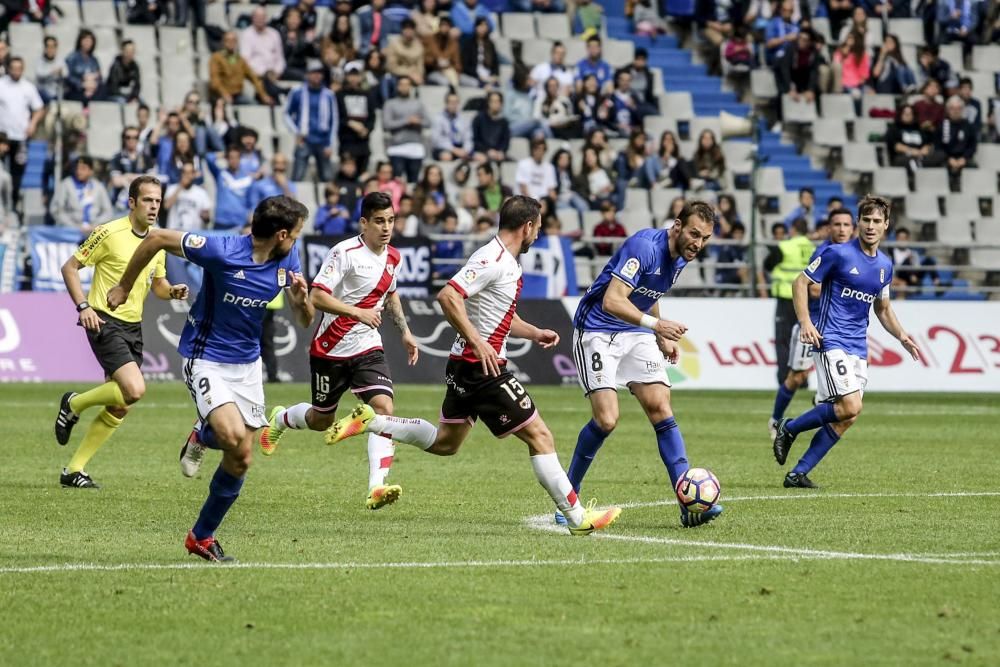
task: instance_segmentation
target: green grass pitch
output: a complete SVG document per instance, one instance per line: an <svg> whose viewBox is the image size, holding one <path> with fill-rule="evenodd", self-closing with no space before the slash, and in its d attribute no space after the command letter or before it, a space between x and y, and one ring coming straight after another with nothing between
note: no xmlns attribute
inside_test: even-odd
<svg viewBox="0 0 1000 667"><path fill-rule="evenodd" d="M5 386L0 528L0 665L435 665L1000 665L1000 426L997 395L869 395L860 421L814 473L820 492L785 490L766 435L772 396L753 392L675 392L674 406L693 464L711 468L722 481L726 511L721 520L696 530L682 530L650 428L633 399L622 393L622 420L591 470L581 497L628 505L608 534L579 539L545 530L553 506L534 479L524 446L513 438L496 442L481 425L457 457L437 458L400 444L392 477L405 491L398 504L375 513L363 509L367 472L363 438L327 448L318 433L292 432L272 459L257 455L242 495L218 534L241 567L212 566L184 553L182 542L205 496L219 454L211 452L198 479L182 478L176 456L194 418L189 396L180 384L156 384L87 469L104 488L96 492L59 488L58 475L93 415L85 415L65 449L54 443L52 424L62 385ZM530 387L568 465L578 430L588 417L588 406L576 390ZM436 419L443 388L398 386L397 413ZM306 400L304 385L267 386L269 404ZM800 392L789 414L808 408L808 397ZM793 464L807 443L800 439L789 458Z"/></svg>

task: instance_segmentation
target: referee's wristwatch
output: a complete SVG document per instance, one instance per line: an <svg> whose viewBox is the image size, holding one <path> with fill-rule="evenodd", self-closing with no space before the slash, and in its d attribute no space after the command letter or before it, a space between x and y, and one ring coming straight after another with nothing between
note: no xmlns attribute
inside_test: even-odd
<svg viewBox="0 0 1000 667"><path fill-rule="evenodd" d="M91 307L89 303L85 300L78 304L77 303L76 309L78 313L79 313Z"/></svg>

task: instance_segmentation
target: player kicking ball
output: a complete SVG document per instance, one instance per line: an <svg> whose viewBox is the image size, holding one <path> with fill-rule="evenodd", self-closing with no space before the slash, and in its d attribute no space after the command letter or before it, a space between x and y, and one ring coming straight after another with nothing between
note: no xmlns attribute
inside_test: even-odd
<svg viewBox="0 0 1000 667"><path fill-rule="evenodd" d="M568 473L569 480L578 494L585 475L604 442L616 426L619 416L618 387L627 387L639 402L653 427L661 457L673 489L689 467L684 442L671 408L669 384L663 359L676 363L679 352L677 342L687 330L686 325L660 318L659 299L669 291L686 265L705 248L713 232L715 217L712 207L696 200L686 204L667 229L643 229L626 239L579 302L574 318L574 351L580 384L592 407L592 418L581 430ZM680 507L680 520L683 527L694 527L710 522L722 513L724 507L716 505L704 513L692 513ZM561 524L565 518L557 513L556 521Z"/></svg>
<svg viewBox="0 0 1000 667"><path fill-rule="evenodd" d="M506 345L509 334L530 340L548 349L559 343L558 333L536 327L522 320L515 312L522 284L522 271L517 257L528 249L538 236L541 223L539 202L524 196L513 196L501 206L498 236L475 252L463 267L437 295L445 317L458 333L446 368L446 390L438 427L426 421L377 414L368 404L359 405L350 415L336 422L326 434L329 445L363 432L381 434L390 439L413 445L435 455L448 456L456 453L480 417L496 438L503 438L512 434L527 444L534 473L568 521L569 533L583 536L610 526L621 513L618 507L602 510L583 507L559 462L552 435L522 384L506 368Z"/></svg>
<svg viewBox="0 0 1000 667"><path fill-rule="evenodd" d="M882 197L867 196L859 203L858 238L843 244L828 246L793 282L793 303L801 330L800 341L815 348L818 405L798 417L779 421L773 444L774 456L779 465L784 465L795 438L802 432L819 428L805 453L783 482L789 488L819 488L807 476L857 419L862 410L862 399L867 380L867 331L872 308L885 330L897 339L916 361L920 357L918 348L902 327L891 306L889 289L892 281L892 261L877 248L889 226L890 203ZM822 286L817 321L813 321L808 304L810 283Z"/></svg>
<svg viewBox="0 0 1000 667"><path fill-rule="evenodd" d="M772 443L777 432L777 423L783 418L784 414L798 389L808 385L808 376L814 365L812 359L813 348L800 340L801 327L797 322L792 328L789 347L790 353L786 378L779 387L776 396L772 415L768 425L770 436ZM849 210L841 208L828 213L829 238L819 245L809 259L812 263L829 245L845 243L853 238L855 227L853 214ZM809 284L809 307L810 319L815 322L819 319L819 301L821 286L817 284Z"/></svg>
<svg viewBox="0 0 1000 667"><path fill-rule="evenodd" d="M215 532L238 497L251 462L253 441L258 429L265 425L263 380L259 344L266 307L283 289L288 289L290 306L300 327L310 326L314 313L294 246L309 212L304 205L283 195L262 200L253 212L250 236L207 236L171 230L158 230L139 245L118 284L106 297L112 311L124 302L142 266L161 249L186 259L204 268L204 282L184 326L178 349L183 359L183 377L197 408L200 423L182 448L182 459L197 450L199 462L205 447L222 450L222 459L209 485L209 494L194 525L184 541L188 552L210 561L231 561L215 538Z"/></svg>
<svg viewBox="0 0 1000 667"><path fill-rule="evenodd" d="M409 330L396 287L396 277L400 261L400 253L389 244L396 222L390 196L376 191L365 196L361 206L360 235L341 242L331 249L313 282L310 297L312 305L324 314L310 347L310 366L312 382L312 402L274 408L260 438L262 453L272 455L287 429L327 430L333 423L340 398L348 389L380 415L393 415L393 386L379 331L383 309L399 330L411 365L417 362L419 348ZM392 440L378 433L369 433L368 440L369 480L366 507L374 511L396 501L402 493L401 486L385 484L395 454Z"/></svg>

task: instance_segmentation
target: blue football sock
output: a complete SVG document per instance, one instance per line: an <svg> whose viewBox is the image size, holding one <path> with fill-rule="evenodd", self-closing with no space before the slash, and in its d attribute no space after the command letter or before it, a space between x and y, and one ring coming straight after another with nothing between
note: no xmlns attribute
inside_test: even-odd
<svg viewBox="0 0 1000 667"><path fill-rule="evenodd" d="M835 423L839 421L836 416L834 404L830 403L820 403L810 410L795 418L789 421L786 427L789 432L796 435L802 432L818 428L824 424Z"/></svg>
<svg viewBox="0 0 1000 667"><path fill-rule="evenodd" d="M828 423L818 430L804 454L792 471L794 473L805 474L811 471L817 465L839 440L840 436L836 432Z"/></svg>
<svg viewBox="0 0 1000 667"><path fill-rule="evenodd" d="M228 511L239 495L244 479L233 476L224 470L220 464L213 477L209 489L209 495L202 508L198 519L193 528L193 532L196 539L201 540L213 535Z"/></svg>
<svg viewBox="0 0 1000 667"><path fill-rule="evenodd" d="M779 386L775 399L772 417L775 421L780 420L783 416L795 393L795 390L790 390L782 382Z"/></svg>
<svg viewBox="0 0 1000 667"><path fill-rule="evenodd" d="M207 421L202 423L201 427L198 434L198 440L204 445L209 448L217 450L221 448L218 443L215 432Z"/></svg>
<svg viewBox="0 0 1000 667"><path fill-rule="evenodd" d="M579 493L582 482L593 460L609 434L605 432L591 419L580 431L567 475L575 491Z"/></svg>
<svg viewBox="0 0 1000 667"><path fill-rule="evenodd" d="M660 456L666 468L671 481L672 488L676 486L677 481L689 468L684 441L674 417L670 417L654 424Z"/></svg>

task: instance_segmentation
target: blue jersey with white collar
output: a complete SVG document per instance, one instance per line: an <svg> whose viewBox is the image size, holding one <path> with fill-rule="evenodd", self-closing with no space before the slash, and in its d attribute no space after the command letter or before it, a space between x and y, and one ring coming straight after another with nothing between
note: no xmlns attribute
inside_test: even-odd
<svg viewBox="0 0 1000 667"><path fill-rule="evenodd" d="M867 333L871 308L876 298L889 298L889 286L892 280L892 262L881 250L873 257L863 252L858 238L845 243L828 245L809 265L803 273L814 282L822 285L818 315L813 321L822 336L820 351L839 349L863 359L867 358Z"/></svg>
<svg viewBox="0 0 1000 667"><path fill-rule="evenodd" d="M602 303L608 286L613 279L621 280L633 288L628 300L643 313L648 312L661 296L669 291L687 263L682 257L671 258L669 251L669 229L644 229L629 237L613 256L579 302L574 318L574 327L583 331L617 332L649 330L628 323L605 312Z"/></svg>
<svg viewBox="0 0 1000 667"><path fill-rule="evenodd" d="M205 236L189 233L183 236L182 248L186 258L204 269L203 285L188 316L177 351L185 358L236 364L252 363L260 357L260 338L267 304L275 298L281 290L291 284L290 272L301 272L297 246L285 257L258 264L253 260L253 236Z"/></svg>

